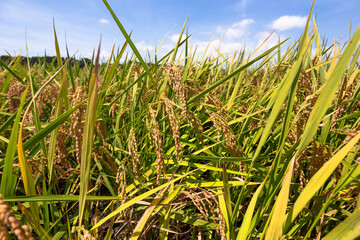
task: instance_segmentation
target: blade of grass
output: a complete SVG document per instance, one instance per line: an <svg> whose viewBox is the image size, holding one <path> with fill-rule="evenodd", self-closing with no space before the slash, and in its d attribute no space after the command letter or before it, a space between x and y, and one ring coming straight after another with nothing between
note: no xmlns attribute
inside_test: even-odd
<svg viewBox="0 0 360 240"><path fill-rule="evenodd" d="M32 176L31 170L28 164L23 147L23 138L22 136L23 132L24 118L21 124L19 132L18 141L18 147L17 145L19 162L22 178L24 187L26 195L36 195L34 180ZM30 203L30 210L35 219L36 226L40 226L39 211L38 204L36 203ZM25 119L26 114L25 112L24 117Z"/></svg>
<svg viewBox="0 0 360 240"><path fill-rule="evenodd" d="M94 131L96 115L96 100L97 96L96 83L98 77L98 73L101 41L99 45L95 63L94 71L92 72L92 76L89 88L88 98L86 111L85 116L85 122L83 138L82 143L82 147L80 167L80 181L79 214L79 225L81 228L84 215L85 206L88 188L90 175L90 171L92 156L91 158L93 148L94 136Z"/></svg>
<svg viewBox="0 0 360 240"><path fill-rule="evenodd" d="M18 203L18 205L22 213L25 217L26 219L34 229L38 236L41 236L40 240L41 239L46 239L50 240L52 239L48 234L41 226L37 224L36 218L33 216L31 212L27 210L25 206L20 203Z"/></svg>
<svg viewBox="0 0 360 240"><path fill-rule="evenodd" d="M187 17L181 31L179 35L178 40L175 46L172 57L171 58L171 62L175 63L176 55L179 47L179 43L180 44L183 33L188 19L188 17Z"/></svg>
<svg viewBox="0 0 360 240"><path fill-rule="evenodd" d="M323 238L321 239L326 240L331 240L335 239L339 240L343 240L358 239L360 236L360 230L359 232L360 224L360 208L358 207L352 214L338 225L329 233Z"/></svg>
<svg viewBox="0 0 360 240"><path fill-rule="evenodd" d="M355 165L351 172L347 172L347 173L344 177L340 179L331 195L332 196L337 196L339 195L341 190L352 182L357 181L357 179L360 174L360 165L356 164ZM321 210L317 213L317 215L307 233L304 238L304 240L307 240L323 214L329 206L329 205L337 200L337 198L328 198L322 205L322 206ZM354 156L351 155L354 153L349 153L347 157L353 159ZM356 147L355 145L354 150Z"/></svg>
<svg viewBox="0 0 360 240"><path fill-rule="evenodd" d="M0 59L0 65L2 66L17 79L20 83L25 84L25 81L20 77L12 70L7 66L7 64Z"/></svg>
<svg viewBox="0 0 360 240"><path fill-rule="evenodd" d="M79 195L52 195L48 195L25 196L19 196L7 197L2 200L5 202L38 202L42 201L53 202L74 202L79 201ZM118 201L121 200L121 196L87 196L87 201L110 201L114 200Z"/></svg>
<svg viewBox="0 0 360 240"><path fill-rule="evenodd" d="M152 202L150 206L147 208L135 227L135 228L130 238L130 240L135 240L139 238L141 234L141 233L145 226L148 220L155 209L160 203L167 189L168 188L165 188L161 189L155 198Z"/></svg>
<svg viewBox="0 0 360 240"><path fill-rule="evenodd" d="M66 72L66 68L62 68L60 72L61 86L60 84L59 94L56 101L54 115L54 119L56 119L60 116L63 109L63 103L65 103L65 109L68 110L69 108L69 102L67 96L67 89ZM49 142L48 153L47 159L48 159L49 178L49 182L51 182L52 178L54 161L55 157L56 145L58 129L58 127L56 127L51 133ZM59 66L62 66L62 60L58 43L54 19L53 20L53 28L55 44L57 60Z"/></svg>
<svg viewBox="0 0 360 240"><path fill-rule="evenodd" d="M314 196L319 189L323 186L328 178L332 175L334 171L348 153L360 139L360 132L352 139L340 150L329 160L322 166L310 180L299 196L296 200L293 207L289 212L286 217L284 229L288 229L302 210Z"/></svg>
<svg viewBox="0 0 360 240"><path fill-rule="evenodd" d="M16 177L13 173L13 163L16 151L16 146L19 128L19 126L21 114L22 109L23 109L26 96L28 90L28 86L24 92L20 103L12 129L4 160L4 165L3 172L1 178L1 180L0 193L5 197L14 195Z"/></svg>
<svg viewBox="0 0 360 240"><path fill-rule="evenodd" d="M0 128L0 132L4 131L11 123L13 123L14 120L18 112L18 110L16 110L5 122ZM31 98L30 98L27 100L26 101L23 107L24 107L24 108L28 106L28 105L31 101Z"/></svg>
<svg viewBox="0 0 360 240"><path fill-rule="evenodd" d="M268 220L269 224L267 229L265 230L266 234L264 239L280 239L282 235L283 231L283 225L285 218L286 211L287 207L291 181L295 160L295 156L291 161L289 168L285 175L280 193L278 195L270 217Z"/></svg>
<svg viewBox="0 0 360 240"><path fill-rule="evenodd" d="M314 1L313 1L307 20L303 34L299 44L299 52L296 60L292 67L285 76L283 82L279 86L278 90L274 96L276 98L270 115L267 121L266 126L263 132L258 145L254 154L250 169L252 168L254 161L258 158L273 125L289 92L290 89L298 78L303 63L303 59L307 51L309 44L308 34L307 34L314 4ZM289 168L285 175L280 192L273 208L271 216L268 220L266 225L269 227L265 229L266 235L261 236L267 239L278 239L281 237L283 230L283 224L285 217L287 204L294 164L296 158L294 156L291 161ZM287 128L285 127L282 135L284 135ZM292 104L288 105L292 109Z"/></svg>
<svg viewBox="0 0 360 240"><path fill-rule="evenodd" d="M265 57L269 54L276 49L286 41L289 39L286 39L263 53L259 55L259 56L245 64L241 66L230 74L224 78L216 82L207 88L190 99L186 102L189 104L194 102L219 86L227 81L231 79L238 74L243 71L256 62L261 59Z"/></svg>
<svg viewBox="0 0 360 240"><path fill-rule="evenodd" d="M125 29L110 6L106 0L103 0L103 2L112 16L114 20L118 26L123 35L133 51L135 55L140 62L146 73L153 83L155 83L155 81L146 64L136 47L132 41L130 37L127 33Z"/></svg>
<svg viewBox="0 0 360 240"><path fill-rule="evenodd" d="M31 93L33 97L34 98L37 88L31 73L30 58L29 60L28 47L26 37L26 30L25 32L25 39L26 55L28 71L28 78L30 86ZM37 106L35 101L32 102L33 106L32 115L34 125L37 132L41 130L41 124L40 120ZM45 141L41 140L40 143L41 150L42 152L44 157L47 157L47 150L45 146Z"/></svg>
<svg viewBox="0 0 360 240"><path fill-rule="evenodd" d="M232 216L232 212L231 199L229 183L227 170L226 167L225 161L222 162L223 168L222 176L223 178L223 182L224 198L227 210L229 216Z"/></svg>
<svg viewBox="0 0 360 240"><path fill-rule="evenodd" d="M91 231L99 227L114 216L115 216L124 210L131 206L148 197L166 187L178 181L191 174L200 169L200 168L186 173L182 175L177 178L157 187L146 192L138 196L137 196L130 200L126 202L114 211L101 220L95 225L89 230Z"/></svg>
<svg viewBox="0 0 360 240"><path fill-rule="evenodd" d="M303 133L302 135L300 144L298 148L299 153L310 143L313 137L316 133L318 126L327 110L331 105L335 94L342 78L345 70L359 42L360 38L360 25L345 49L344 53L336 65L324 87L312 110Z"/></svg>
<svg viewBox="0 0 360 240"><path fill-rule="evenodd" d="M226 226L224 230L225 231L226 239L234 239L234 233L232 230L231 221L231 217L229 214L227 207L225 196L223 189L221 189L217 191L218 199L219 203L219 207L224 217L225 221L225 226Z"/></svg>
<svg viewBox="0 0 360 240"><path fill-rule="evenodd" d="M28 150L35 145L42 139L44 138L56 128L61 124L65 122L69 117L72 113L85 103L86 100L83 101L71 109L66 112L56 119L50 123L44 128L42 129L34 135L24 143L24 149L25 151Z"/></svg>
<svg viewBox="0 0 360 240"><path fill-rule="evenodd" d="M12 57L10 53L6 51L7 55L11 58L14 63L14 67L16 67L20 73L20 76L23 76L23 79L25 79L25 81L28 81L27 73L23 66L20 65L20 64L22 57L23 56L18 55L14 58L15 57Z"/></svg>
<svg viewBox="0 0 360 240"><path fill-rule="evenodd" d="M251 200L248 206L245 214L240 228L236 239L239 240L244 240L248 239L248 235L251 233L249 231L251 222L253 217L253 214L255 211L256 204L258 200L259 196L263 190L263 188L265 185L266 184L262 183L255 192L251 199Z"/></svg>

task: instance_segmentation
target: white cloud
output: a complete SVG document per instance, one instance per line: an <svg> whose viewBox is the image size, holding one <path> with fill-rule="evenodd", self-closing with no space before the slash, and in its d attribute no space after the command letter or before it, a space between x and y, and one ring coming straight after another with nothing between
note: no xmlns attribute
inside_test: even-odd
<svg viewBox="0 0 360 240"><path fill-rule="evenodd" d="M215 41L216 45L216 49L218 49L219 44L220 43L220 51L222 53L232 54L234 52L239 50L244 47L244 44L242 42L234 41L227 41L225 42Z"/></svg>
<svg viewBox="0 0 360 240"><path fill-rule="evenodd" d="M217 56L218 54L219 46L220 48L220 52L223 54L232 54L236 51L241 50L244 46L243 42L236 41L223 41L218 38L217 39L213 39L210 43L207 41L193 40L190 45L191 47L191 51L194 51L196 47L197 57L198 55L198 57L203 55L206 49L206 54L207 56L211 55L213 56Z"/></svg>
<svg viewBox="0 0 360 240"><path fill-rule="evenodd" d="M306 16L282 16L272 22L272 28L277 30L282 31L287 30L293 28L301 28L305 26L307 18Z"/></svg>
<svg viewBox="0 0 360 240"><path fill-rule="evenodd" d="M144 41L139 41L141 42L138 42L135 44L138 50L141 51L151 51L155 49L155 48L151 46L147 46L149 45Z"/></svg>
<svg viewBox="0 0 360 240"><path fill-rule="evenodd" d="M106 24L110 22L106 19L102 18L98 21L101 22L99 23Z"/></svg>
<svg viewBox="0 0 360 240"><path fill-rule="evenodd" d="M171 44L162 44L160 47L160 49L165 49L163 50L169 51L173 49L175 45Z"/></svg>
<svg viewBox="0 0 360 240"><path fill-rule="evenodd" d="M109 58L110 57L110 53L108 51L104 50L102 52L101 50L100 57L100 58L105 59Z"/></svg>
<svg viewBox="0 0 360 240"><path fill-rule="evenodd" d="M226 56L232 56L235 51L239 52L245 48L247 53L254 51L258 47L270 36L271 32L265 31L256 31L255 28L249 28L256 22L252 19L248 18L227 26L214 26L212 31L202 32L198 35L207 35L212 34L213 36L211 42L194 37L190 37L190 52L194 52L196 48L196 57L201 58L206 50L206 56L218 56L218 51ZM179 35L175 34L168 37L168 42L162 45L159 52L164 53L174 47L174 43L177 42ZM278 34L273 34L264 44L255 55L260 53L272 47L278 43ZM282 40L283 36L279 39Z"/></svg>
<svg viewBox="0 0 360 240"><path fill-rule="evenodd" d="M255 57L267 50L278 44L280 39L281 42L286 38L286 34L281 33L279 40L279 34L272 33L267 28L272 26L255 26L255 19L247 18L240 21L227 25L208 27L206 32L198 32L198 36L194 35L190 38L190 53L192 53L196 50L195 58L201 59L205 51L206 51L205 57L214 56L220 56L231 57L236 51L237 53L245 49L246 54L252 54L252 57ZM176 43L179 36L177 33L168 37L166 42L160 48L158 54L163 54L174 47L174 43ZM204 39L203 35L212 35L210 43ZM254 52L261 44L262 46L255 52ZM184 50L180 49L179 55ZM218 55L218 51L223 55ZM282 46L283 48L286 44Z"/></svg>
<svg viewBox="0 0 360 240"><path fill-rule="evenodd" d="M174 34L169 37L172 42L177 43L178 39L180 35L181 34ZM184 40L185 39L185 35L183 33L181 40Z"/></svg>
<svg viewBox="0 0 360 240"><path fill-rule="evenodd" d="M217 27L217 32L224 33L224 36L229 39L234 39L243 37L247 35L248 29L251 24L255 22L253 19L244 19L239 22L237 22L231 25L231 27L225 28L221 27Z"/></svg>
<svg viewBox="0 0 360 240"><path fill-rule="evenodd" d="M266 50L278 44L279 42L279 35L265 31L261 31L263 32L259 32L255 35L255 39L257 39L257 46L261 46L260 45L264 43L264 44L260 49L261 50ZM280 41L282 41L286 38L284 36L280 35ZM267 38L267 40L265 43L263 42L266 40Z"/></svg>
<svg viewBox="0 0 360 240"><path fill-rule="evenodd" d="M177 42L178 38L179 38L179 34L174 34L169 37L172 42Z"/></svg>

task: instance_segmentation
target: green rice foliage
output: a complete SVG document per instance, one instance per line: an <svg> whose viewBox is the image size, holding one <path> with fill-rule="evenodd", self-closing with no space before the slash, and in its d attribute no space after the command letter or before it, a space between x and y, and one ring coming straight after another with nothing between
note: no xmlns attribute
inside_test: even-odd
<svg viewBox="0 0 360 240"><path fill-rule="evenodd" d="M118 50L114 44L107 63L99 60L100 46L91 59L77 59L61 56L54 23L55 58L46 57L33 60L19 56L0 57L0 138L1 206L30 228L31 234L37 239L184 239L304 239L356 239L360 237L359 185L360 93L359 54L360 26L344 44L336 42L330 44L319 34L311 6L306 26L299 40L288 39L262 51L260 47L252 52L242 49L229 56L220 52L215 55L206 51L202 57L190 45L186 19L173 50L162 56L152 53L142 56L108 2L102 0L126 40ZM11 240L16 238L11 226L0 228Z"/></svg>

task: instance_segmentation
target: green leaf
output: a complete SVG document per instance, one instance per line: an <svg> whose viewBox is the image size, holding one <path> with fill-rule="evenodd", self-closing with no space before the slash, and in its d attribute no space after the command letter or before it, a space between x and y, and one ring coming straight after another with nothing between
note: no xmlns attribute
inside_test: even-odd
<svg viewBox="0 0 360 240"><path fill-rule="evenodd" d="M80 103L66 112L56 119L50 123L44 128L42 129L24 143L24 151L28 150L32 147L36 145L38 142L44 138L61 124L65 122L75 110L76 110L85 103L86 100L85 100Z"/></svg>
<svg viewBox="0 0 360 240"><path fill-rule="evenodd" d="M243 71L256 62L261 59L265 57L269 54L276 49L286 41L288 40L286 39L258 56L254 59L243 65L238 68L230 74L224 78L216 82L207 88L190 99L186 102L189 104L194 102L219 86L227 81L231 79L238 74Z"/></svg>
<svg viewBox="0 0 360 240"><path fill-rule="evenodd" d="M60 115L63 110L63 103L65 103L65 109L68 110L69 108L69 103L67 94L66 68L62 68L60 72L61 83L59 91L59 94L56 101L54 115L54 119L57 119ZM49 143L48 154L47 158L48 158L49 180L51 183L52 178L54 161L55 157L56 145L58 129L58 127L56 127L51 133ZM55 43L56 53L58 63L60 66L63 65L59 47L55 28L55 23L53 19L53 27Z"/></svg>
<svg viewBox="0 0 360 240"><path fill-rule="evenodd" d="M189 175L198 170L198 169L191 171L184 174L177 178L157 187L146 192L138 196L137 196L130 200L126 202L114 211L112 212L107 216L101 220L90 229L91 231L98 228L108 220L115 216L124 210L131 206L148 197L164 188L172 184Z"/></svg>
<svg viewBox="0 0 360 240"><path fill-rule="evenodd" d="M81 228L84 214L86 199L87 195L90 176L90 170L91 164L94 139L94 132L96 116L96 107L97 91L96 82L98 77L98 73L101 41L100 41L95 62L95 66L90 83L87 103L88 103L85 114L85 120L84 131L83 135L82 144L80 168L80 182L79 215L79 225Z"/></svg>
<svg viewBox="0 0 360 240"><path fill-rule="evenodd" d="M16 177L13 173L13 163L16 151L16 146L19 129L19 126L22 109L23 109L26 96L28 90L28 86L24 92L21 99L20 105L17 112L15 120L13 125L12 130L6 152L4 163L3 174L2 172L1 180L0 193L5 197L14 195Z"/></svg>
<svg viewBox="0 0 360 240"><path fill-rule="evenodd" d="M24 120L23 120L20 126L19 134L18 139L18 147L17 145L19 162L23 183L26 195L36 195L34 180L32 176L31 170L26 159L24 150L23 145L23 136L22 138ZM37 203L30 203L30 210L35 219L36 226L40 226L39 212L39 208ZM24 117L27 116L25 112Z"/></svg>
<svg viewBox="0 0 360 240"><path fill-rule="evenodd" d="M313 137L316 133L319 125L324 115L333 102L334 97L344 73L355 50L359 42L360 38L360 26L359 26L347 46L344 52L339 61L336 65L324 87L321 92L315 104L304 129L298 149L299 154L310 143Z"/></svg>
<svg viewBox="0 0 360 240"><path fill-rule="evenodd" d="M319 169L316 173L310 180L299 196L296 200L293 207L287 215L284 228L288 229L302 210L309 202L315 195L318 190L323 187L328 178L332 175L335 169L336 169L343 159L359 140L360 138L360 132L352 139L339 151Z"/></svg>
<svg viewBox="0 0 360 240"><path fill-rule="evenodd" d="M146 73L149 77L154 84L155 82L155 81L146 64L136 47L132 41L130 37L127 33L125 29L115 14L110 6L106 0L103 0L103 2L112 16L114 20L118 26L123 35L133 51L135 55L140 62Z"/></svg>
<svg viewBox="0 0 360 240"><path fill-rule="evenodd" d="M160 203L165 192L167 188L162 188L150 205L145 211L135 227L135 228L130 238L130 240L135 240L139 238L141 234L141 233L145 226L148 220L155 209Z"/></svg>
<svg viewBox="0 0 360 240"><path fill-rule="evenodd" d="M335 239L340 240L349 240L358 239L360 236L360 230L359 232L360 224L360 208L358 207L350 216L343 221L337 226L329 233L323 238L321 239L326 240L331 240Z"/></svg>

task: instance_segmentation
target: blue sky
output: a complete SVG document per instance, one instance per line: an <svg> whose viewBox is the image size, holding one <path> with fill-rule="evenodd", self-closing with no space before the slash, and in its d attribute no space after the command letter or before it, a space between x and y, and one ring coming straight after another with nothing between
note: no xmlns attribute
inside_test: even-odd
<svg viewBox="0 0 360 240"><path fill-rule="evenodd" d="M153 53L166 35L168 35L158 50L160 55L165 53L173 47L186 17L188 17L188 30L191 35L191 44L193 49L196 45L200 54L204 50L211 39L210 52L219 47L221 37L220 52L231 54L245 45L248 51L254 50L271 32L275 31L272 37L264 48L276 44L279 35L283 39L291 36L290 42L296 40L300 35L311 5L312 0L232 0L228 1L210 0L184 0L180 1L166 0L123 0L119 1L107 0L128 32L133 31L132 39L143 55L148 50ZM0 0L0 55L6 54L5 50L12 54L26 54L25 41L25 28L30 56L43 56L46 50L47 55L55 55L53 31L52 26L54 17L58 37L62 53L65 54L65 42L71 54L78 50L77 57L91 57L92 52L98 43L102 34L102 50L101 54L104 59L108 57L114 42L118 46L122 46L124 39L107 9L101 0L64 0L60 1L30 0ZM349 37L350 21L354 32L360 23L360 0L315 0L314 15L316 15L319 32L331 42L338 40L346 41Z"/></svg>

